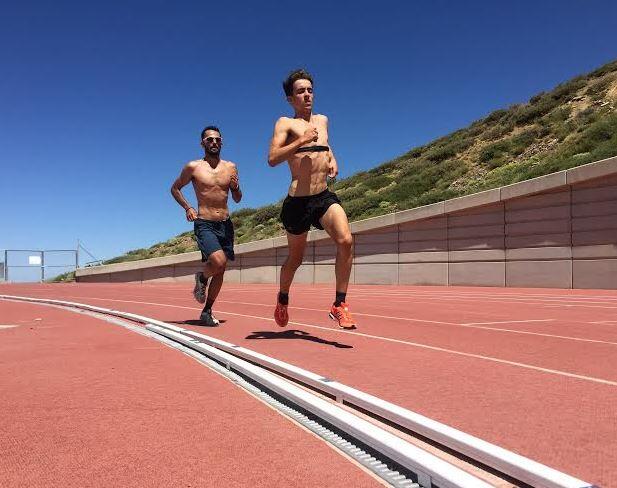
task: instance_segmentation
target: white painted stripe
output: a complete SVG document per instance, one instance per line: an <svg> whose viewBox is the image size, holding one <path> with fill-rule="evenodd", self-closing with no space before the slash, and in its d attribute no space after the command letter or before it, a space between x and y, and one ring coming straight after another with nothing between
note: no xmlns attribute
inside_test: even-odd
<svg viewBox="0 0 617 488"><path fill-rule="evenodd" d="M536 332L491 327L467 324L461 324L433 321L427 321L420 319L413 319L405 317L400 317L370 314L366 314L354 312L354 315L361 316L369 316L377 318L416 322L421 323L437 324L465 328L470 328L505 333L543 337L580 342L611 345L617 345L615 342L593 339ZM168 307L188 309L198 311L202 310L198 308L152 302L89 297L80 297L85 299L107 301L114 301L126 303L135 303L152 305L162 307ZM218 303L240 304L271 307L271 304L217 300ZM257 318L272 321L274 320L267 317L241 314L219 310L217 308L217 313L224 313L251 318ZM301 307L295 307L289 306L290 310L297 309L324 312L324 310L320 309ZM545 319L541 320L531 320L523 322L532 322L553 321L557 319ZM494 322L486 322L489 323L514 323L522 321L514 321ZM316 325L303 324L302 325L309 327L320 327ZM323 328L326 330L334 330L330 328ZM382 337L386 341L388 338Z"/></svg>
<svg viewBox="0 0 617 488"><path fill-rule="evenodd" d="M526 320L510 320L502 321L486 322L466 323L458 324L456 325L465 326L484 325L499 324L522 323L545 322L552 322L557 319L528 319Z"/></svg>
<svg viewBox="0 0 617 488"><path fill-rule="evenodd" d="M390 342L441 352L493 362L556 375L613 386L617 386L617 382L605 379L571 373L564 371L540 367L524 363L516 362L483 355L475 354L408 341L347 330L338 329L300 322L292 321L288 321L291 324L328 331L328 332L349 334ZM151 302L140 302L125 300L104 299L81 297L87 299L91 299L145 304L163 307L179 308L184 309L200 311L202 309L191 307ZM269 321L274 322L273 318L217 310L217 314L223 314Z"/></svg>

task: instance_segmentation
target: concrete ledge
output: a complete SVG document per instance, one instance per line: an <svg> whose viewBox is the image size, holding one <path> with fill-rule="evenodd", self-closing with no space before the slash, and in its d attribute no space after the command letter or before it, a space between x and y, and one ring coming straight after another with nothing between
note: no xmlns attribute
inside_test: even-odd
<svg viewBox="0 0 617 488"><path fill-rule="evenodd" d="M277 248L287 246L288 240L287 242L287 237L286 235L284 236L276 237L272 239L273 243L273 247Z"/></svg>
<svg viewBox="0 0 617 488"><path fill-rule="evenodd" d="M352 233L364 232L385 227L390 226L395 224L395 215L396 214L392 213L381 216L358 221L352 222L350 225Z"/></svg>
<svg viewBox="0 0 617 488"><path fill-rule="evenodd" d="M323 230L313 230L308 233L307 240L307 242L312 242L319 241L327 239L330 239L327 233Z"/></svg>
<svg viewBox="0 0 617 488"><path fill-rule="evenodd" d="M550 174L502 187L501 190L501 198L503 201L555 189L567 185L566 178L566 171L562 171Z"/></svg>
<svg viewBox="0 0 617 488"><path fill-rule="evenodd" d="M444 202L445 206L445 213L450 213L481 206L499 202L500 201L501 189L497 188L477 193L448 200Z"/></svg>
<svg viewBox="0 0 617 488"><path fill-rule="evenodd" d="M201 261L201 251L193 252L167 256L134 261L82 268L78 269L76 273L77 277L107 273L114 273L124 271L148 268L162 266L168 266L183 263L187 263L197 261Z"/></svg>
<svg viewBox="0 0 617 488"><path fill-rule="evenodd" d="M610 175L617 173L617 157L607 158L607 159L591 163L567 170L566 180L568 184L574 184L585 181Z"/></svg>
<svg viewBox="0 0 617 488"><path fill-rule="evenodd" d="M445 214L445 202L439 202L433 204L401 211L394 213L394 223L398 224L425 219Z"/></svg>
<svg viewBox="0 0 617 488"><path fill-rule="evenodd" d="M274 246L274 240L275 239L271 238L245 243L234 246L234 252L240 254L264 250L267 249L272 249Z"/></svg>

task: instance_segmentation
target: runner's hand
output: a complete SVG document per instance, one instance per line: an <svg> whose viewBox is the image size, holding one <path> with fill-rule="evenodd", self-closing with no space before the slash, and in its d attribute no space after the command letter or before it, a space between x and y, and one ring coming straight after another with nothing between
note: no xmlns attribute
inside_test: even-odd
<svg viewBox="0 0 617 488"><path fill-rule="evenodd" d="M237 191L239 188L239 182L238 173L235 169L231 176L230 182L230 186L229 186L232 191Z"/></svg>
<svg viewBox="0 0 617 488"><path fill-rule="evenodd" d="M336 162L332 161L329 163L328 170L328 176L331 180L332 179L336 178L338 174L338 166Z"/></svg>
<svg viewBox="0 0 617 488"><path fill-rule="evenodd" d="M196 219L198 215L194 208L190 207L190 208L186 210L186 215L187 221L192 222Z"/></svg>
<svg viewBox="0 0 617 488"><path fill-rule="evenodd" d="M313 127L308 127L310 128L307 128L302 137L302 144L305 144L311 142L316 142L318 139L318 133L317 128Z"/></svg>

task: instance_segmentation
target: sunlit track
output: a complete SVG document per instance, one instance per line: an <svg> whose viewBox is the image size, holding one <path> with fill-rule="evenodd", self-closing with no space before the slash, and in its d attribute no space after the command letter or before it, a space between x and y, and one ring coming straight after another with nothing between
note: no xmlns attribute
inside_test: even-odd
<svg viewBox="0 0 617 488"><path fill-rule="evenodd" d="M21 302L33 302L59 308L65 307L78 313L97 316L111 316L103 320L122 325L143 335L155 332L163 337L163 341L170 339L194 351L199 351L231 371L240 373L273 391L292 403L303 408L351 436L349 440L363 442L376 451L377 461L372 457L365 466L387 482L397 478L405 486L456 488L494 488L505 486L500 478L504 475L509 487L521 484L538 488L595 488L587 482L493 444L331 379L243 347L148 317L118 310L103 308L83 303L15 296L0 295L0 299ZM474 462L479 462L475 470L469 471L413 444L383 428L336 406L293 384L293 380L316 387L317 391L328 392L339 403L350 401L364 411L392 421L394 426L402 427L406 426L443 446L453 449ZM342 449L349 448L348 455L363 464L367 457L347 441L341 441L339 436L333 435L337 446ZM137 327L116 318L131 320L145 325L145 333ZM484 466L492 469L492 473L480 474ZM403 479L409 476L419 484L411 484ZM284 381L274 373L281 373L292 382ZM498 476L494 485L486 476ZM319 435L321 428L310 429ZM401 468L410 474L399 475ZM328 439L333 436L329 434L321 437ZM305 427L315 424L308 421ZM281 407L272 403L277 410ZM233 381L238 383L242 378Z"/></svg>
<svg viewBox="0 0 617 488"><path fill-rule="evenodd" d="M570 303L570 301L560 301L554 300L546 302L539 300L531 302L516 299L506 300L502 300L498 297L488 297L485 295L479 295L477 299L470 300L464 297L460 298L444 296L426 297L419 297L415 294L409 294L406 300L401 300L391 299L393 293L371 293L367 295L358 294L356 291L350 293L354 302L366 302L370 303L372 307L380 307L379 302L375 303L375 299L382 298L388 298L388 304L408 304L412 303L415 305L428 304L432 304L436 301L447 302L440 305L440 309L446 309L450 302L464 303L474 306L478 303L487 303L485 302L497 303L502 301L506 303L510 302L521 305L530 305L538 307L541 309L565 306L571 307L594 308L603 308L612 309L617 307L600 307L583 303ZM466 310L465 313L482 316L494 316L504 322L512 322L501 314L495 314L485 311ZM313 296L317 298L321 298L326 294L326 290L314 291L301 290L302 296ZM231 288L224 288L223 295L231 293L243 292L250 294L255 294L254 290L239 289ZM174 291L181 292L182 295L186 295L186 289L175 288ZM451 308L459 310L460 304L453 303ZM441 322L446 324L455 322L449 321L434 321L437 323ZM431 301L425 302L417 298L425 298ZM140 298L148 298L147 296L139 295ZM588 323L597 323L595 322L585 322Z"/></svg>
<svg viewBox="0 0 617 488"><path fill-rule="evenodd" d="M531 304L470 301L426 300L407 287L351 286L349 293L352 310L359 321L358 331L340 331L325 314L332 300L332 286L299 285L292 289L291 323L284 329L275 326L271 316L278 286L224 284L214 310L223 325L212 329L199 326L197 319L202 306L192 299L192 283L153 284L104 284L23 286L9 285L12 294L62 299L75 296L75 301L145 315L231 342L323 374L486 439L520 453L609 487L617 471L599 472L599 466L617 466L612 439L617 438L617 427L612 421L617 400L617 375L615 345L617 341L617 324L611 310L543 306L537 300ZM570 299L567 291L554 290L557 298ZM537 445L538 434L547 438L544 447ZM500 290L476 289L482 295ZM392 291L403 291L405 296L394 297ZM560 445L559 451L547 447ZM443 323L420 322L424 319Z"/></svg>
<svg viewBox="0 0 617 488"><path fill-rule="evenodd" d="M460 304L450 303L458 300L444 298L436 298L431 302L426 302L419 300L414 296L410 296L407 300L398 300L388 299L388 304L402 304L415 307L424 304L435 305L435 301L442 301L439 305L439 311L463 312L468 315L472 315L487 318L495 318L495 321L478 321L470 320L462 321L421 319L404 317L399 319L420 322L463 325L474 325L478 323L494 324L503 323L523 323L535 320L550 320L550 318L518 317L510 319L502 312L497 312L484 308L480 311L460 308ZM583 304L572 304L568 303L556 305L552 304L543 304L539 302L527 303L537 310L548 311L564 307L573 308L606 308L611 309L614 307L599 307ZM377 294L372 294L368 296L359 296L353 296L353 303L367 303L373 309L389 308L381 305L377 300L381 296ZM302 297L313 296L317 299L331 300L329 290L314 291L310 293L302 289ZM591 321L572 318L568 322L576 324L608 324L613 321ZM499 300L463 300L460 302L471 307L480 302L498 304ZM179 295L178 299L187 295L186 287L170 286L168 287ZM221 297L227 296L231 293L236 294L239 290L232 288L224 288ZM396 320L396 316L386 314L370 314L366 313L365 316L371 316L390 317ZM134 298L149 298L147 295L130 295ZM246 294L254 295L256 291L243 289ZM270 302L259 305L269 306ZM388 293L382 297L391 297ZM522 305L522 302L514 302L518 305ZM249 302L236 302L240 303L251 303ZM301 310L302 307L295 307Z"/></svg>
<svg viewBox="0 0 617 488"><path fill-rule="evenodd" d="M588 338L536 332L524 331L520 330L485 326L491 324L497 324L501 323L506 324L523 323L546 322L553 322L557 319L539 319L515 320L496 322L471 323L455 323L393 316L355 312L354 315L368 317L409 322L413 322L419 325L442 325L498 332L542 337L565 340L592 343L612 345L617 346L617 342ZM271 304L252 302L229 301L225 300L218 300L218 303L236 304L272 308ZM155 305L161 305L153 302L140 302L128 300L110 299L97 298L93 297L71 296L69 298L83 298L97 300L106 300L131 303L139 303ZM319 312L323 312L323 309L289 306L290 310L305 310ZM196 311L201 309L195 308Z"/></svg>
<svg viewBox="0 0 617 488"><path fill-rule="evenodd" d="M443 353L451 354L488 361L504 365L512 366L540 372L552 374L611 386L617 386L617 382L605 379L542 367L493 357L424 344L399 339L352 331L341 330L303 322L299 322L290 320L289 324L337 333L346 334L400 344L408 346L426 349ZM82 295L81 299L106 301L138 304L191 310L200 312L200 308L191 307L153 302L146 302L105 298L83 297ZM218 314L263 320L274 323L274 319L265 316L244 314L222 310L217 310Z"/></svg>
<svg viewBox="0 0 617 488"><path fill-rule="evenodd" d="M518 304L537 305L545 307L553 307L556 303L560 306L613 309L617 308L617 300L609 299L606 301L588 301L583 304L582 300L588 300L587 298L573 297L564 298L547 296L539 296L536 300L533 296L523 295L518 296L494 295L451 295L441 294L429 295L425 293L419 294L412 292L384 292L378 291L367 293L360 292L353 290L348 293L355 300L363 300L374 301L375 298L405 298L408 300L389 300L396 303L407 303L412 300L416 303L431 303L429 302L417 302L416 300L474 303L483 303L487 302L496 303L509 303ZM303 295L323 296L323 292L317 291L308 291L302 290ZM251 290L231 289L226 290L242 293L255 293ZM614 302L615 306L603 306L613 304ZM578 299L582 303L577 303Z"/></svg>
<svg viewBox="0 0 617 488"><path fill-rule="evenodd" d="M571 290L561 290L564 294L520 293L505 292L501 289L489 288L490 292L466 291L451 287L445 291L420 289L405 289L404 287L388 288L393 285L371 285L367 286L357 285L350 285L351 292L355 294L365 293L369 295L407 296L411 297L418 296L432 296L442 298L505 298L540 299L544 298L548 299L569 300L605 300L617 303L617 297L613 295L587 295L573 294ZM320 294L326 294L331 293L331 289L323 287L318 289L306 289L302 288L303 293ZM247 286L238 286L231 284L227 284L226 289L234 291L250 293L254 291L245 287ZM270 285L258 285L266 289L277 291L279 287Z"/></svg>
<svg viewBox="0 0 617 488"><path fill-rule="evenodd" d="M585 296L568 294L567 296L559 295L526 293L522 294L497 292L492 289L490 293L469 292L454 290L446 292L419 290L391 290L378 288L375 284L370 287L362 287L353 284L349 292L350 297L366 298L379 297L391 297L415 299L476 302L481 301L528 302L533 305L545 303L549 304L562 303L574 305L604 305L617 304L617 297L611 296ZM319 296L331 296L332 290L324 288L316 289L299 288L292 290L292 294L300 292L304 295ZM223 291L230 292L251 294L255 293L254 289L244 286L240 287L230 284L226 284ZM270 290L274 298L279 287L273 285L259 285L263 290ZM177 291L186 289L186 285L182 286L172 284L166 286ZM144 287L152 286L144 283Z"/></svg>

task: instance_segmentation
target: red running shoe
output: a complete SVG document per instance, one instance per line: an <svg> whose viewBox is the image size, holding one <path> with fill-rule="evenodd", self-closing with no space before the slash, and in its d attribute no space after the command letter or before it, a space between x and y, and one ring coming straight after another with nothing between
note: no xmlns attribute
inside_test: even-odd
<svg viewBox="0 0 617 488"><path fill-rule="evenodd" d="M289 319L288 312L288 305L284 305L278 302L277 303L274 313L274 318L277 325L281 327L285 327L288 323Z"/></svg>
<svg viewBox="0 0 617 488"><path fill-rule="evenodd" d="M333 305L329 314L329 317L333 320L338 320L338 326L343 329L356 329L356 323L351 314L349 310L348 306L345 302L341 302L341 305L337 307Z"/></svg>

